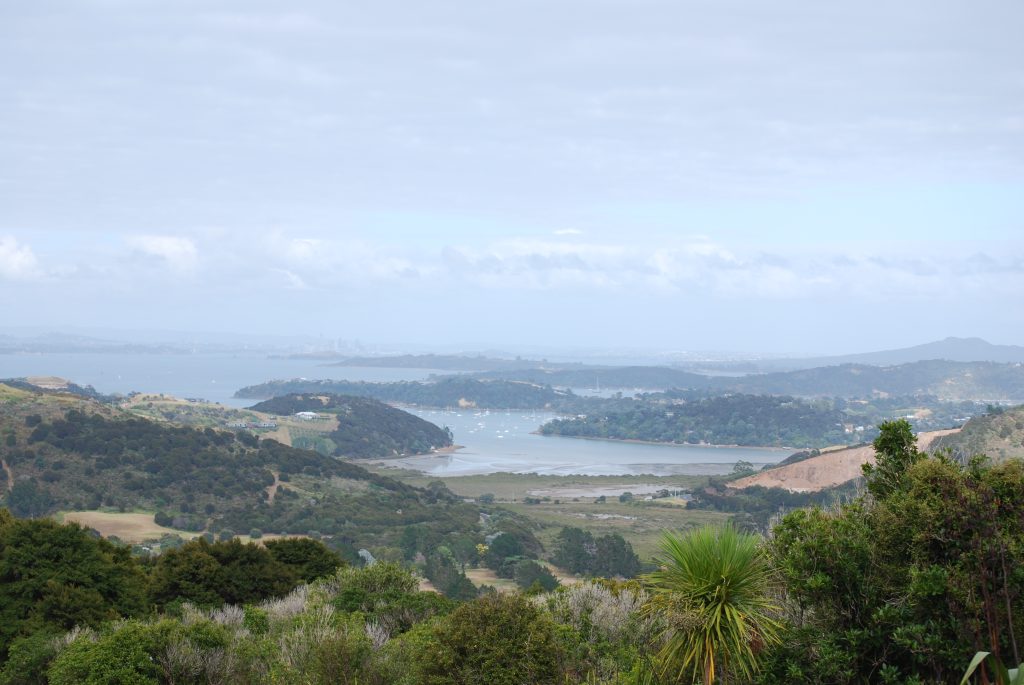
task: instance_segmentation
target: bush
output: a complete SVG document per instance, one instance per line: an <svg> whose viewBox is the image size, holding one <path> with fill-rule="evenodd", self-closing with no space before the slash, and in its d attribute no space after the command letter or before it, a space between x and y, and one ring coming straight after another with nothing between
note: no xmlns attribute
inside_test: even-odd
<svg viewBox="0 0 1024 685"><path fill-rule="evenodd" d="M47 685L46 671L48 664L57 652L54 636L50 631L40 631L28 636L17 639L10 646L8 653L8 658L0 674L0 685Z"/></svg>
<svg viewBox="0 0 1024 685"><path fill-rule="evenodd" d="M426 682L432 685L455 685L485 683L490 685L553 684L561 682L564 653L557 638L554 622L524 598L515 594L487 596L462 605L434 629L431 649L421 657L427 662L421 664Z"/></svg>
<svg viewBox="0 0 1024 685"><path fill-rule="evenodd" d="M171 527L173 521L173 517L166 513L167 512L159 511L154 515L154 524L164 527Z"/></svg>
<svg viewBox="0 0 1024 685"><path fill-rule="evenodd" d="M332 574L345 564L339 555L317 540L298 538L288 538L269 541L265 543L265 547L276 560L287 566L300 578L308 583L318 578L328 576Z"/></svg>
<svg viewBox="0 0 1024 685"><path fill-rule="evenodd" d="M80 635L59 653L49 669L49 685L157 685L158 668L150 654L156 650L156 636L151 628L135 622L127 622L108 631L93 639L87 634Z"/></svg>

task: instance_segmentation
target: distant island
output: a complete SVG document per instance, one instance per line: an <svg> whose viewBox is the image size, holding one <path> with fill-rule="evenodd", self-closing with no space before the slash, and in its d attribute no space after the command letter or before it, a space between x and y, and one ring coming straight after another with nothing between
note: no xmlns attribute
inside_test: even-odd
<svg viewBox="0 0 1024 685"><path fill-rule="evenodd" d="M249 399L267 399L295 393L304 394L334 394L367 397L386 402L428 407L474 407L490 409L555 409L564 402L578 399L571 392L523 382L509 381L485 381L459 376L450 376L431 382L404 381L388 383L349 381L295 379L271 381L237 390L234 397Z"/></svg>
<svg viewBox="0 0 1024 685"><path fill-rule="evenodd" d="M544 367L569 368L583 366L577 363L552 365L546 360L532 360L519 358L509 359L482 356L425 354L373 357L346 357L325 366L371 367L378 368L412 368L470 372L475 371L492 371L539 368Z"/></svg>

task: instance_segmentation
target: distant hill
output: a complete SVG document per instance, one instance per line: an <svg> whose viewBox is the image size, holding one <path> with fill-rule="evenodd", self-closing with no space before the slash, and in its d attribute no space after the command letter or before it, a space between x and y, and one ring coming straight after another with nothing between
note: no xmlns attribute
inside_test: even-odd
<svg viewBox="0 0 1024 685"><path fill-rule="evenodd" d="M98 392L91 386L81 386L62 378L53 376L37 377L29 377L5 379L0 379L0 382L11 387L24 389L33 392L70 394L105 402L113 401L116 397L109 395L104 395Z"/></svg>
<svg viewBox="0 0 1024 685"><path fill-rule="evenodd" d="M351 395L371 398L386 402L435 407L473 407L491 409L538 409L554 406L567 398L575 397L570 393L525 382L497 381L483 381L454 375L429 382L406 381L389 383L297 379L272 381L239 389L234 397L253 399L266 399L295 393L312 395L319 394Z"/></svg>
<svg viewBox="0 0 1024 685"><path fill-rule="evenodd" d="M634 407L626 411L600 413L550 421L541 427L540 432L545 435L690 444L704 443L726 445L789 447L820 447L849 441L856 436L844 432L844 425L849 419L845 413L825 403L811 403L788 397L733 394L699 399L680 403L636 402Z"/></svg>
<svg viewBox="0 0 1024 685"><path fill-rule="evenodd" d="M860 477L862 473L861 466L866 463L874 463L875 451L871 444L824 452L816 456L768 469L730 482L727 487L739 490L756 486L767 488L779 488L793 492L816 492L836 487ZM918 449L931 452L942 438L955 435L957 429L918 433Z"/></svg>
<svg viewBox="0 0 1024 685"><path fill-rule="evenodd" d="M948 450L955 458L968 459L973 456L983 454L988 456L995 461L1001 461L1012 458L1024 458L1024 405L1007 409L996 409L987 414L973 418L965 424L960 432L944 437L933 444L933 449Z"/></svg>
<svg viewBox="0 0 1024 685"><path fill-rule="evenodd" d="M860 364L882 366L888 366L930 360L944 360L962 362L1024 363L1024 346L1012 345L994 345L980 338L965 338L949 337L943 340L927 343L906 348L845 355L797 359L783 359L760 362L762 367L788 368L808 368L846 364Z"/></svg>
<svg viewBox="0 0 1024 685"><path fill-rule="evenodd" d="M475 529L479 511L457 501L380 476L353 464L244 433L178 426L140 418L114 407L74 395L34 392L0 384L0 506L7 506L18 516L42 516L66 510L162 511L177 529L246 532L255 527L267 533L303 533L313 530L357 546L397 545L403 528L417 523L440 533Z"/></svg>
<svg viewBox="0 0 1024 685"><path fill-rule="evenodd" d="M991 401L1013 401L1024 400L1024 365L1016 363L964 362L933 360L886 367L861 364L848 364L810 369L730 378L715 378L714 383L715 389L757 394L779 394L803 396L867 397L879 395L907 396L930 395L946 401L970 400Z"/></svg>
<svg viewBox="0 0 1024 685"><path fill-rule="evenodd" d="M313 448L333 456L367 458L426 453L452 445L452 433L421 418L373 399L362 397L328 394L291 394L263 401L250 408L255 411L280 415L288 415L300 412L314 412L334 415L339 427L321 437L313 438L292 438L293 446Z"/></svg>
<svg viewBox="0 0 1024 685"><path fill-rule="evenodd" d="M379 368L409 368L432 369L465 372L520 369L530 369L539 367L552 366L546 361L530 360L518 358L510 359L487 357L483 356L422 354L418 355L400 355L377 357L347 357L326 366L372 367ZM556 364L558 368L581 366L580 364Z"/></svg>
<svg viewBox="0 0 1024 685"><path fill-rule="evenodd" d="M629 390L638 388L650 390L674 388L701 388L710 387L714 382L710 377L669 367L645 366L627 366L625 367L589 367L574 369L555 369L537 368L525 370L499 371L473 374L473 378L500 380L514 380L561 387L618 389Z"/></svg>
<svg viewBox="0 0 1024 685"><path fill-rule="evenodd" d="M565 387L643 389L681 388L720 393L737 392L741 393L825 397L865 398L879 396L932 396L945 401L979 400L984 401L1007 401L1024 400L1024 364L1010 363L929 360L884 367L860 363L738 376L706 376L668 367L611 367L571 370L534 369L473 374L472 378L502 380Z"/></svg>

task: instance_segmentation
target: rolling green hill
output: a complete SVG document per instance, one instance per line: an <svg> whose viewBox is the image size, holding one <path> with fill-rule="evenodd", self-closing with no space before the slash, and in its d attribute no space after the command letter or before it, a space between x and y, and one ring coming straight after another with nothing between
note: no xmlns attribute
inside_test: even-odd
<svg viewBox="0 0 1024 685"><path fill-rule="evenodd" d="M1024 458L1024 405L1008 409L994 408L987 414L973 418L964 425L960 432L936 440L931 446L931 451L946 450L959 459L966 459L983 453L995 461L1004 461L1011 458Z"/></svg>
<svg viewBox="0 0 1024 685"><path fill-rule="evenodd" d="M338 427L313 444L306 445L300 438L293 438L293 445L315 448L332 456L368 458L426 453L452 445L452 435L450 431L409 413L369 398L344 395L291 394L263 401L253 406L251 410L273 414L284 415L306 412L329 413L338 419Z"/></svg>
<svg viewBox="0 0 1024 685"><path fill-rule="evenodd" d="M354 545L387 545L397 540L405 526L420 524L440 533L475 529L478 510L440 492L415 488L372 473L356 465L247 434L172 425L148 420L91 400L70 395L37 393L0 384L0 454L9 479L0 503L21 516L45 516L61 510L139 510L164 513L176 529L247 532L254 527L268 533L306 533L312 529Z"/></svg>

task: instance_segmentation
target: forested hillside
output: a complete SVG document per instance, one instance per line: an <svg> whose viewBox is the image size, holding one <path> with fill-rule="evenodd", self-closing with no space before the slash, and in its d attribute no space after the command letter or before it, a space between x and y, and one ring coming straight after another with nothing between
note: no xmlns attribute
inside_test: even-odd
<svg viewBox="0 0 1024 685"><path fill-rule="evenodd" d="M388 561L352 568L316 540L285 540L259 545L197 540L154 558L137 560L123 547L97 538L75 525L17 518L0 508L0 683L23 684L129 683L150 685L199 682L233 684L469 685L473 683L556 685L664 685L719 682L776 685L997 682L998 664L1014 662L1024 624L1024 582L1014 561L1024 550L1024 465L1018 460L964 465L918 452L908 423L898 420L882 425L874 465L865 471L866 496L853 493L828 507L799 508L772 520L770 537L744 533L731 526L665 533L655 569L636 580L598 579L562 587L536 560L536 541L499 511L482 519L490 535L441 537L422 526L409 526L398 543L405 565ZM580 529L564 528L556 540L556 560L582 573L632 573L638 567L627 542L615 535L595 537ZM480 563L518 583L525 592L475 592L457 567ZM448 596L422 591L409 566L423 570ZM990 653L972 681L962 676L978 651ZM775 504L798 507L812 500L791 496Z"/></svg>
<svg viewBox="0 0 1024 685"><path fill-rule="evenodd" d="M60 510L90 510L104 507L125 510L140 509L162 513L175 529L246 532L254 528L270 533L304 533L314 530L356 546L384 545L401 534L404 526L420 524L442 533L475 529L478 513L472 506L420 490L313 451L294 448L247 434L171 425L134 417L94 402L68 396L32 393L0 386L0 455L9 471L9 485L2 502L18 516L41 516Z"/></svg>
<svg viewBox="0 0 1024 685"><path fill-rule="evenodd" d="M560 369L538 368L526 370L502 370L473 374L473 378L496 380L512 380L529 382L544 385L579 388L606 388L629 389L707 388L714 386L714 378L669 367L647 366L629 366L627 367L588 367L577 369Z"/></svg>
<svg viewBox="0 0 1024 685"><path fill-rule="evenodd" d="M848 416L828 402L811 403L789 397L777 397L746 395L727 395L670 403L641 403L635 408L627 411L602 413L552 421L542 426L541 433L548 435L697 444L701 443L767 446L814 447L842 443L855 438L843 428Z"/></svg>
<svg viewBox="0 0 1024 685"><path fill-rule="evenodd" d="M270 414L288 415L300 412L316 412L335 416L339 426L309 446L332 456L359 458L369 458L426 453L452 445L452 435L450 431L409 413L372 399L347 395L321 394L290 394L257 403L250 409ZM293 438L293 446L306 446L301 439Z"/></svg>

